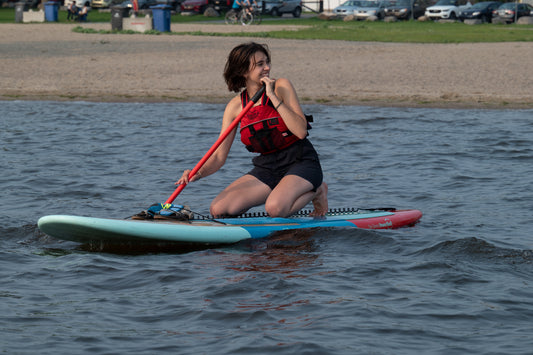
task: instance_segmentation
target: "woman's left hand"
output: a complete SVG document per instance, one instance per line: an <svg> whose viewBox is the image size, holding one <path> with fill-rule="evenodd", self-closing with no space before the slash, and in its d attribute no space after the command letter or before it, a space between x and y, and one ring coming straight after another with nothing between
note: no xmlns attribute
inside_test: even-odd
<svg viewBox="0 0 533 355"><path fill-rule="evenodd" d="M269 98L271 98L276 95L275 94L274 90L275 88L275 84L276 80L268 77L264 77L260 79L265 84L266 88L266 93Z"/></svg>

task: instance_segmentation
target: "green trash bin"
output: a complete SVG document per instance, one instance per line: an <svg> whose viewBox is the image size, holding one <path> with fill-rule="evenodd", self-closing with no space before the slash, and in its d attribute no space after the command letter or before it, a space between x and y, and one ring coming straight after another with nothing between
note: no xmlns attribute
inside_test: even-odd
<svg viewBox="0 0 533 355"><path fill-rule="evenodd" d="M57 22L58 20L58 16L59 2L49 1L44 4L45 10L45 21L50 22Z"/></svg>

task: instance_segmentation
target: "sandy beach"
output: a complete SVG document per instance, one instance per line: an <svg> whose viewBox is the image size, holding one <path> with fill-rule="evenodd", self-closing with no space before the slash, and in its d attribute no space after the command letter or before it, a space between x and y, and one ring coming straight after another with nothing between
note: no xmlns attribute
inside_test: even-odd
<svg viewBox="0 0 533 355"><path fill-rule="evenodd" d="M222 75L225 60L231 48L240 43L251 40L268 44L272 52L273 67L272 77L289 77L294 84L303 103L358 105L497 108L533 108L533 75L528 68L528 60L533 57L533 43L413 44L310 40L292 40L184 35L100 34L75 33L71 31L76 24L47 24L0 24L0 99L168 102L177 101L225 102L234 94L227 91ZM266 31L295 26L280 26L266 25L243 27L220 24L172 24L172 32ZM110 29L110 24L89 24L81 26L99 29Z"/></svg>

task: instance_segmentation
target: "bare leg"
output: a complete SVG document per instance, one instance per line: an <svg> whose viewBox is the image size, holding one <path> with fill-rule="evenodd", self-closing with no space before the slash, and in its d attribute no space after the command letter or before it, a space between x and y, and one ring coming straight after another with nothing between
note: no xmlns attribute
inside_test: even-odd
<svg viewBox="0 0 533 355"><path fill-rule="evenodd" d="M242 214L252 207L260 205L264 203L271 192L270 188L256 178L250 175L245 175L235 181L227 187L215 198L211 204L210 211L213 216L218 217L237 215Z"/></svg>
<svg viewBox="0 0 533 355"><path fill-rule="evenodd" d="M328 206L327 201L327 185L322 184L316 192L312 191L313 187L310 182L296 175L286 175L280 182L268 197L265 204L265 208L268 214L272 217L286 217L295 213L307 205L312 200L315 208L315 210L309 215L314 216L323 216L327 211Z"/></svg>

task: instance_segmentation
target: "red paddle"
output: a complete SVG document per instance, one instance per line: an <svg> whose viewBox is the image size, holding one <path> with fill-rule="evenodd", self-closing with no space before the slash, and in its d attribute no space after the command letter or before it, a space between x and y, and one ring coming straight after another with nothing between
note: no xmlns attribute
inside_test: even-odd
<svg viewBox="0 0 533 355"><path fill-rule="evenodd" d="M264 84L261 89L256 93L238 115L220 136L214 144L197 164L191 171L188 176L190 180L200 169L216 150L222 143L231 132L239 123L252 106L258 101L263 94L265 89ZM177 187L173 193L167 200L164 204L171 204L182 191L185 188L186 184L182 184Z"/></svg>

